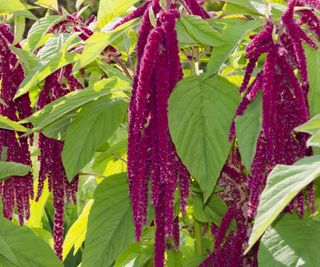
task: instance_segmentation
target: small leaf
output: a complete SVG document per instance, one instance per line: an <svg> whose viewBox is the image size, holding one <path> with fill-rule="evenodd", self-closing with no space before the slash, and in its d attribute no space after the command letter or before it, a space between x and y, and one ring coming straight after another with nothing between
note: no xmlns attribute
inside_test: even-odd
<svg viewBox="0 0 320 267"><path fill-rule="evenodd" d="M111 100L107 97L103 97L98 100L90 103L84 106L70 126L67 131L62 155L62 159L68 179L70 182L74 177L92 158L95 152L100 146L106 142L120 125L123 120L127 106L123 101L117 100Z"/></svg>
<svg viewBox="0 0 320 267"><path fill-rule="evenodd" d="M130 203L128 193L127 175L123 173L109 177L99 184L94 194L94 203L91 209L89 217L87 234L86 238L85 247L83 254L82 267L103 266L110 266L121 253L130 244L134 241L134 229Z"/></svg>
<svg viewBox="0 0 320 267"><path fill-rule="evenodd" d="M12 176L24 176L28 174L32 170L30 166L19 163L13 162L0 162L0 180L7 179L5 178L9 178Z"/></svg>
<svg viewBox="0 0 320 267"><path fill-rule="evenodd" d="M152 7L150 7L149 10L149 19L151 23L151 25L155 28L157 23L156 20L156 18Z"/></svg>
<svg viewBox="0 0 320 267"><path fill-rule="evenodd" d="M231 123L235 111L240 101L236 87L220 76L214 76L208 79L204 79L204 77L193 76L184 79L178 83L177 87L171 95L169 101L169 124L170 132L178 153L182 160L186 165L192 176L196 179L204 193L204 201L206 201L213 191L222 168L226 160L231 147L228 137Z"/></svg>
<svg viewBox="0 0 320 267"><path fill-rule="evenodd" d="M296 195L304 188L314 180L320 176L320 155L307 157L298 161L294 164L290 166L284 165L277 165L268 176L266 186L262 193L257 211L257 213L246 253L255 244L265 231L272 223Z"/></svg>
<svg viewBox="0 0 320 267"><path fill-rule="evenodd" d="M84 242L87 230L88 218L93 202L92 198L86 204L77 220L76 220L70 228L65 238L63 246L63 258L65 259L69 253L72 248L73 246L74 248L73 254L75 255L83 243Z"/></svg>
<svg viewBox="0 0 320 267"><path fill-rule="evenodd" d="M262 109L261 94L260 97L256 99L253 103L249 104L245 113L241 116L236 117L235 121L236 129L236 134L238 142L241 158L247 170L250 171L252 162L254 158L257 143L260 133L262 125Z"/></svg>
<svg viewBox="0 0 320 267"><path fill-rule="evenodd" d="M320 266L319 244L320 236L320 223L307 218L300 218L295 215L290 215L288 214L283 217L272 227L266 232L262 238L259 248L258 262L260 267L267 267L271 266L275 267L296 266Z"/></svg>
<svg viewBox="0 0 320 267"><path fill-rule="evenodd" d="M15 121L13 121L6 117L0 115L0 128L4 129L17 131L22 132L28 132L29 130L17 122Z"/></svg>

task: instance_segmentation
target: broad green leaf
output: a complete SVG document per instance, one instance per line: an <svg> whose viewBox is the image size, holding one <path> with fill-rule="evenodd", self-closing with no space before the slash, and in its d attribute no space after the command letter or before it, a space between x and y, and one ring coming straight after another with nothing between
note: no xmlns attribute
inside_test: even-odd
<svg viewBox="0 0 320 267"><path fill-rule="evenodd" d="M53 25L63 19L63 17L59 16L48 16L39 19L33 24L28 33L27 39L28 41L28 46L30 51L34 51L41 39Z"/></svg>
<svg viewBox="0 0 320 267"><path fill-rule="evenodd" d="M180 19L181 26L185 29L184 30L182 34L189 34L193 40L194 40L199 44L211 46L217 46L225 44L226 42L220 33L217 31L206 21L197 16L182 16ZM181 41L181 36L180 39Z"/></svg>
<svg viewBox="0 0 320 267"><path fill-rule="evenodd" d="M100 0L98 14L98 21L97 23L99 28L101 28L112 20L120 15L122 15L131 7L136 3L139 1L137 0L110 0L106 1Z"/></svg>
<svg viewBox="0 0 320 267"><path fill-rule="evenodd" d="M123 120L127 106L122 100L111 100L107 97L103 97L98 100L90 103L84 106L70 126L67 131L65 139L65 142L62 154L62 159L66 172L69 181L71 181L74 177L92 158L95 152L100 146L106 142L120 125Z"/></svg>
<svg viewBox="0 0 320 267"><path fill-rule="evenodd" d="M192 176L196 179L204 193L204 201L206 201L213 191L222 168L227 158L231 145L228 139L229 131L232 119L235 111L240 101L240 98L235 87L225 79L219 76L214 76L207 79L203 77L193 76L181 80L169 99L169 126L172 138L176 146L178 154L186 165Z"/></svg>
<svg viewBox="0 0 320 267"><path fill-rule="evenodd" d="M308 97L310 112L311 116L314 116L320 113L320 87L319 89L320 81L320 56L319 51L312 48L308 46L304 46L307 59L308 75L310 87Z"/></svg>
<svg viewBox="0 0 320 267"><path fill-rule="evenodd" d="M24 176L28 174L31 170L31 167L20 163L12 162L0 162L0 180L4 179L9 178L12 176Z"/></svg>
<svg viewBox="0 0 320 267"><path fill-rule="evenodd" d="M120 26L115 30L107 33L103 32L95 32L90 38L85 41L84 48L81 54L79 59L76 63L73 70L77 71L84 67L96 59L107 46L109 45L123 34L126 30L131 29L136 25L138 21L136 20L132 20Z"/></svg>
<svg viewBox="0 0 320 267"><path fill-rule="evenodd" d="M257 213L250 238L248 248L245 250L248 251L255 244L265 231L272 223L296 195L304 188L314 180L320 176L320 155L307 157L298 161L291 166L283 165L277 165L268 176L266 186L261 195L260 202L257 211Z"/></svg>
<svg viewBox="0 0 320 267"><path fill-rule="evenodd" d="M48 8L53 10L58 11L58 1L56 0L39 0L35 2L35 4L43 7Z"/></svg>
<svg viewBox="0 0 320 267"><path fill-rule="evenodd" d="M87 230L88 217L94 200L90 199L86 204L77 220L76 220L70 228L65 238L63 246L63 258L65 259L69 253L72 248L73 246L74 248L73 254L75 255L83 243L84 242Z"/></svg>
<svg viewBox="0 0 320 267"><path fill-rule="evenodd" d="M228 42L222 45L214 46L213 51L208 63L207 72L208 76L218 72L227 59L230 54L234 51L239 44L249 33L263 24L264 23L260 20L247 21L243 21L232 19L225 19L218 22L224 24L224 27L221 33L225 40L228 40ZM215 23L215 21L212 22Z"/></svg>
<svg viewBox="0 0 320 267"><path fill-rule="evenodd" d="M57 54L53 57L51 58L49 62L47 61L43 64L41 64L37 66L29 73L21 84L15 96L15 99L19 97L28 92L39 83L49 76L51 74L57 70L62 68L63 67L76 61L78 57L78 54L65 52L66 51L62 51Z"/></svg>
<svg viewBox="0 0 320 267"><path fill-rule="evenodd" d="M94 203L91 209L89 217L87 234L86 238L85 247L83 254L82 267L103 266L110 266L121 253L130 244L134 241L134 229L130 203L129 199L127 177L124 173L109 177L99 184L94 195Z"/></svg>
<svg viewBox="0 0 320 267"><path fill-rule="evenodd" d="M4 129L17 131L22 132L27 132L30 130L28 129L17 122L15 121L13 121L6 117L0 115L0 128Z"/></svg>
<svg viewBox="0 0 320 267"><path fill-rule="evenodd" d="M319 244L320 236L320 223L307 218L300 218L295 215L290 215L288 214L283 217L273 226L266 232L262 238L259 248L258 262L260 267L267 267L271 266L275 267L314 266L320 266Z"/></svg>
<svg viewBox="0 0 320 267"><path fill-rule="evenodd" d="M262 125L262 117L261 96L252 103L248 105L247 109L243 115L236 117L235 121L236 129L236 135L242 160L247 170L250 172L251 168L252 161L253 161L256 149L257 142L259 137Z"/></svg>
<svg viewBox="0 0 320 267"><path fill-rule="evenodd" d="M34 130L37 131L43 129L64 116L70 112L76 110L80 107L85 104L101 97L112 93L114 91L110 90L117 84L117 80L113 79L104 79L94 84L94 86L81 90L72 92L54 101L47 105L42 109L32 115L24 120L22 122L30 122L35 126Z"/></svg>
<svg viewBox="0 0 320 267"><path fill-rule="evenodd" d="M26 227L20 227L5 219L2 216L0 219L0 253L6 258L16 264L12 266L25 267L58 267L63 266L61 262L55 255L53 251L48 244L47 244L37 236L31 230ZM3 254L3 244L6 250L10 250L10 254Z"/></svg>
<svg viewBox="0 0 320 267"><path fill-rule="evenodd" d="M2 267L7 266L7 262L6 262L7 260L10 261L9 264L13 264L12 265L13 266L17 266L18 265L18 261L14 253L6 242L0 234L0 256L4 257L2 258L0 258L0 264L4 264L2 265L0 265ZM8 265L9 266L11 266L11 265Z"/></svg>

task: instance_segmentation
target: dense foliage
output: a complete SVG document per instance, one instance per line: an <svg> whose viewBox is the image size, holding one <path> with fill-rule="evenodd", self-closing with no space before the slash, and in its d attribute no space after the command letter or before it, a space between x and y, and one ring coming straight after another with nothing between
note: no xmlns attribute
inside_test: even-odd
<svg viewBox="0 0 320 267"><path fill-rule="evenodd" d="M169 266L232 267L245 266L320 266L319 245L320 221L319 216L320 134L320 2L316 0L230 0L222 1L182 0L131 0L69 1L63 5L55 0L22 1L18 0L0 0L0 82L0 195L2 212L0 216L0 266L43 266L118 266Z"/></svg>

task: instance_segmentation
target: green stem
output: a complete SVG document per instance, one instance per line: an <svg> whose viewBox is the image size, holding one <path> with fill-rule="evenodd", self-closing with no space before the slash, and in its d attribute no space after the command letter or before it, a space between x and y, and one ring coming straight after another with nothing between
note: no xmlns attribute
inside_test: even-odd
<svg viewBox="0 0 320 267"><path fill-rule="evenodd" d="M201 224L197 221L195 219L194 224L194 231L195 241L194 246L195 250L195 254L201 256L203 251L202 244L202 228Z"/></svg>

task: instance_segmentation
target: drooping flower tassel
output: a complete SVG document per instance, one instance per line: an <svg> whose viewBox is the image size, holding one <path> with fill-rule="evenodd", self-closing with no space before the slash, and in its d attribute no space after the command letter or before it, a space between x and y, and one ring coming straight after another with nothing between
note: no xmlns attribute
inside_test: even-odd
<svg viewBox="0 0 320 267"><path fill-rule="evenodd" d="M2 48L0 52L0 67L1 89L1 98L4 103L0 105L0 114L14 121L16 121L24 119L32 114L30 103L29 95L25 95L15 100L13 99L20 85L24 78L24 71L15 54L11 52L10 45L12 45L14 38L9 25L5 24L0 24L0 42ZM17 208L20 226L30 217L30 205L29 201L33 198L33 178L31 173L28 173L25 177L15 176L4 181L2 185L0 194L2 198L3 208L3 215L7 218L11 220L14 212L15 207ZM1 129L0 132L0 148L1 153L6 149L6 156L5 161L20 163L31 166L31 162L29 148L29 143L32 144L32 137L25 136L24 133ZM25 126L30 127L30 125Z"/></svg>
<svg viewBox="0 0 320 267"><path fill-rule="evenodd" d="M43 133L39 133L38 144L40 150L40 154L39 158L40 162L40 170L38 184L37 200L38 200L42 192L45 180L48 179L48 185L49 189L53 194L54 216L54 227L53 231L54 243L54 248L57 255L62 260L62 252L64 229L64 209L65 201L69 202L71 198L75 204L76 200L76 196L78 181L78 176L75 177L71 183L68 182L63 165L61 157L63 148L63 142L46 137ZM43 89L40 93L37 108L40 109L51 102L76 89L81 89L82 85L78 82L71 72L71 64L57 71L46 78L45 84ZM68 84L62 83L64 77Z"/></svg>
<svg viewBox="0 0 320 267"><path fill-rule="evenodd" d="M180 206L184 214L189 190L189 174L177 154L171 139L168 126L168 99L178 80L182 79L182 69L179 57L179 51L175 26L176 21L179 15L176 5L172 5L169 11L160 10L159 1L152 1L149 5L153 10L157 18L156 28L152 26L149 17L149 9L145 11L139 33L137 48L137 69L134 79L129 109L129 133L128 156L128 172L130 195L137 237L138 241L142 233L142 225L146 223L148 202L148 185L150 180L152 187L151 199L155 210L155 220L156 232L154 266L160 267L164 266L164 256L166 245L166 237L174 240L177 246L178 235L176 219L174 211L174 194L179 183L180 186Z"/></svg>

